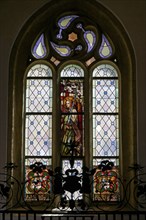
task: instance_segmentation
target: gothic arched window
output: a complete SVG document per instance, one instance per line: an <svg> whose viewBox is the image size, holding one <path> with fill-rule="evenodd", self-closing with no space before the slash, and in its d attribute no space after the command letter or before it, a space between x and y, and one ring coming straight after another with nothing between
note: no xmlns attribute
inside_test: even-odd
<svg viewBox="0 0 146 220"><path fill-rule="evenodd" d="M120 174L124 176L129 165L125 158L130 155L130 163L135 162L135 156L133 152L136 146L136 141L133 135L134 131L133 122L135 108L133 103L128 101L134 96L132 81L132 73L134 58L128 56L133 52L128 38L121 25L117 26L116 22L112 24L108 20L113 18L113 14L108 14L106 9L97 3L91 4L85 0L84 10L79 3L75 7L63 1L57 5L44 8L44 14L40 12L36 13L35 17L40 19L40 23L34 20L29 22L23 29L16 42L19 49L17 55L17 59L11 60L13 68L13 90L20 91L19 93L13 93L12 99L13 107L13 115L8 122L19 126L14 126L14 130L10 132L13 141L10 144L13 150L17 148L18 154L11 155L11 160L18 164L24 170L15 171L16 175L20 174L20 178L27 182L25 189L25 200L35 199L36 193L38 190L40 200L47 196L48 199L53 186L46 174L48 169L53 170L57 167L61 167L64 175L68 169L73 169L82 174L82 168L85 167L90 170L96 167L92 192L92 197L94 201L102 199L109 201L111 186L107 184L113 182L115 193L112 197L111 201L119 201L121 194L117 176ZM34 185L32 178L36 170L44 173L45 177L39 176L41 181ZM73 198L82 198L85 191L77 190ZM65 190L67 197L71 197L70 191ZM58 11L57 16L53 14L54 9ZM21 157L21 165L20 163L18 153ZM16 100L18 100L19 108L16 104ZM25 45L25 54L22 53ZM17 78L18 72L22 73ZM85 185L81 180L81 186ZM29 27L29 31L25 30Z"/></svg>

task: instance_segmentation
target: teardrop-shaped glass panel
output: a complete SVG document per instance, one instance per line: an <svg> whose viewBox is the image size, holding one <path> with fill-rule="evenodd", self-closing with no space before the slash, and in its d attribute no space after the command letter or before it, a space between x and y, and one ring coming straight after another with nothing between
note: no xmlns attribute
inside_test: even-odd
<svg viewBox="0 0 146 220"><path fill-rule="evenodd" d="M66 16L60 19L59 18L58 24L61 29L66 29L74 19L78 17L77 15L69 15L71 16Z"/></svg>
<svg viewBox="0 0 146 220"><path fill-rule="evenodd" d="M56 39L62 39L62 30L67 28L71 23L74 19L78 17L77 15L69 15L71 16L66 16L59 19L58 24L58 25L60 28L59 32L56 37L58 38Z"/></svg>
<svg viewBox="0 0 146 220"><path fill-rule="evenodd" d="M99 55L103 58L107 58L111 56L112 54L112 48L109 42L105 36L103 34L102 36L102 41L99 51Z"/></svg>
<svg viewBox="0 0 146 220"><path fill-rule="evenodd" d="M32 54L36 59L40 59L45 57L47 52L47 51L44 40L44 34L42 34L37 41L34 46L32 50Z"/></svg>
<svg viewBox="0 0 146 220"><path fill-rule="evenodd" d="M88 47L87 52L90 52L93 48L95 44L96 40L96 37L93 31L86 31L84 34L84 38L86 42Z"/></svg>
<svg viewBox="0 0 146 220"><path fill-rule="evenodd" d="M52 42L51 43L51 44L55 51L62 56L69 56L71 52L71 49L67 46L63 45L65 46L61 45L58 45Z"/></svg>

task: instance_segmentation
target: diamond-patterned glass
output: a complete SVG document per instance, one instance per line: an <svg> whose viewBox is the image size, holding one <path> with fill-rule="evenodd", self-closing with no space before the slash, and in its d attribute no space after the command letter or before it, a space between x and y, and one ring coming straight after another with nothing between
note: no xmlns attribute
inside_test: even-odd
<svg viewBox="0 0 146 220"><path fill-rule="evenodd" d="M32 66L27 75L27 77L52 77L52 70L47 66L43 64L37 64L33 66Z"/></svg>
<svg viewBox="0 0 146 220"><path fill-rule="evenodd" d="M64 68L61 72L61 77L84 77L84 72L82 68L81 67L74 64L70 65L69 65Z"/></svg>
<svg viewBox="0 0 146 220"><path fill-rule="evenodd" d="M112 66L108 64L104 64L97 66L93 71L93 77L118 77L118 74L115 68Z"/></svg>
<svg viewBox="0 0 146 220"><path fill-rule="evenodd" d="M109 113L118 112L118 80L111 79L109 80L104 79L100 79L96 80L93 80L93 112L102 112L106 113L107 112Z"/></svg>
<svg viewBox="0 0 146 220"><path fill-rule="evenodd" d="M26 112L51 112L52 110L52 80L44 79L29 79L27 80L26 95Z"/></svg>
<svg viewBox="0 0 146 220"><path fill-rule="evenodd" d="M108 161L112 161L115 167L109 168L108 165L102 170L97 168L94 177L94 189L93 196L94 200L103 201L118 201L120 197L119 192L118 174L119 170L119 114L118 116L119 110L119 87L118 74L116 68L108 64L102 64L97 67L93 70L92 91L92 110L93 116L92 120L93 126L93 166L98 167L102 162L102 165L108 163Z"/></svg>
<svg viewBox="0 0 146 220"><path fill-rule="evenodd" d="M119 133L118 116L116 115L93 115L93 156L119 156Z"/></svg>
<svg viewBox="0 0 146 220"><path fill-rule="evenodd" d="M28 115L26 116L25 133L25 155L28 156L51 156L52 154L52 116L50 115Z"/></svg>

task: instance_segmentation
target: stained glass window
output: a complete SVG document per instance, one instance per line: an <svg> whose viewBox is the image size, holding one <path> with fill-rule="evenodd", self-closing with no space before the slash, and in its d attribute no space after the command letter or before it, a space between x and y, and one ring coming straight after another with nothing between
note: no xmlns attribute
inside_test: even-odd
<svg viewBox="0 0 146 220"><path fill-rule="evenodd" d="M56 156L61 155L58 160L62 167L62 175L69 182L68 174L76 181L83 171L82 167L88 165L84 163L88 161L96 170L93 183L93 200L109 200L111 190L115 189L115 193L111 200L116 202L119 198L119 186L118 182L119 164L119 83L116 65L112 65L113 61L98 64L99 59L104 60L114 55L114 50L112 42L109 37L100 32L95 24L84 17L74 14L75 15L60 16L53 25L57 27L53 38L51 38L51 30L44 31L36 38L32 44L31 53L35 60L35 63L31 65L28 71L26 79L25 102L25 171L26 186L25 193L27 200L36 200L38 195L39 200L48 199L51 192L52 186L51 178L48 171L55 160ZM69 184L64 181L61 186L66 190L64 196L68 199L83 199L84 195L80 190L76 190L73 194ZM76 185L77 188L82 186L82 179ZM85 123L85 118L91 119L91 122ZM89 152L93 152L90 159L88 156ZM56 133L51 132L54 126ZM71 162L71 157L74 157L74 163ZM109 170L108 164L112 165ZM92 140L89 145L88 140ZM50 34L45 34L49 31Z"/></svg>
<svg viewBox="0 0 146 220"><path fill-rule="evenodd" d="M79 156L83 155L83 141L84 131L83 133L84 127L84 96L83 91L84 83L83 79L84 73L82 68L76 65L70 65L66 67L61 71L60 91L61 111L61 132L62 154L65 155L71 155L71 151L73 146L74 148L74 155Z"/></svg>
<svg viewBox="0 0 146 220"><path fill-rule="evenodd" d="M38 195L40 200L49 197L50 187L50 179L48 174L47 169L51 167L52 161L52 96L52 88L53 90L52 81L52 70L47 66L43 64L38 64L31 67L28 72L26 80L25 107L25 157L26 177L25 175L26 181L26 200L37 200Z"/></svg>
<svg viewBox="0 0 146 220"><path fill-rule="evenodd" d="M93 125L93 166L98 168L94 176L94 199L104 201L117 201L119 198L119 186L118 182L119 164L119 89L118 74L116 69L111 65L103 64L96 67L93 71L93 84L92 88L93 94L92 105L93 119L92 117ZM112 163L112 167L108 165ZM112 199L111 196L111 191L112 193Z"/></svg>
<svg viewBox="0 0 146 220"><path fill-rule="evenodd" d="M73 65L68 65L61 71L60 90L61 114L61 155L66 157L66 159L62 159L62 165L64 176L64 180L68 182L64 183L65 193L64 195L68 201L70 199L78 200L82 198L82 194L79 192L79 188L82 184L77 181L80 179L80 174L82 171L83 159L75 160L73 165L71 165L70 158L72 156L79 157L83 156L84 146L84 72L82 68L78 65L72 64ZM77 191L73 193L70 187L69 180L70 182L70 175L77 187L73 189Z"/></svg>

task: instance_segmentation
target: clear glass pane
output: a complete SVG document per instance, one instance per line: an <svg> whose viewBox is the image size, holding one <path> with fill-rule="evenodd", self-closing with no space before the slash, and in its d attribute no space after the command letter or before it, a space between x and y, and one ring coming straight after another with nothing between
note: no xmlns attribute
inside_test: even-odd
<svg viewBox="0 0 146 220"><path fill-rule="evenodd" d="M116 69L112 66L108 64L103 64L101 65L100 65L93 70L93 77L118 77L118 74Z"/></svg>
<svg viewBox="0 0 146 220"><path fill-rule="evenodd" d="M81 67L74 64L70 65L69 65L64 68L61 72L61 77L84 77L84 72L82 68Z"/></svg>
<svg viewBox="0 0 146 220"><path fill-rule="evenodd" d="M119 156L119 123L118 116L116 115L93 115L93 156Z"/></svg>
<svg viewBox="0 0 146 220"><path fill-rule="evenodd" d="M110 79L112 80L105 80L100 79L96 80L93 80L93 112L102 112L107 113L118 112L118 80Z"/></svg>
<svg viewBox="0 0 146 220"><path fill-rule="evenodd" d="M52 112L52 80L42 79L29 79L27 80L26 91L26 112Z"/></svg>
<svg viewBox="0 0 146 220"><path fill-rule="evenodd" d="M31 68L28 73L27 76L28 77L52 77L52 70L47 66L43 64L37 64L32 67Z"/></svg>
<svg viewBox="0 0 146 220"><path fill-rule="evenodd" d="M25 166L27 167L31 165L36 163L37 161L39 163L40 162L44 165L48 166L46 167L50 169L51 169L52 163L52 159L50 158L46 158L48 159L41 157L42 158L38 157L40 158L35 157L33 158L27 158L25 161Z"/></svg>
<svg viewBox="0 0 146 220"><path fill-rule="evenodd" d="M25 155L28 156L51 156L52 154L52 116L50 115L28 115L26 116L25 131Z"/></svg>

